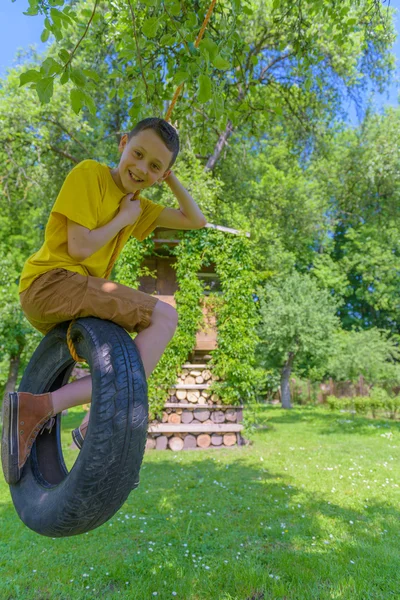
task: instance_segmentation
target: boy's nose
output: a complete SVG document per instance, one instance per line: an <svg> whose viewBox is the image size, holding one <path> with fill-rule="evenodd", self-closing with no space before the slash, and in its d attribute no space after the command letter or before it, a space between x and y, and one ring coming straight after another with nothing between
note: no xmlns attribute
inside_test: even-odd
<svg viewBox="0 0 400 600"><path fill-rule="evenodd" d="M137 167L137 171L140 176L143 177L147 175L147 168L144 166L138 165Z"/></svg>

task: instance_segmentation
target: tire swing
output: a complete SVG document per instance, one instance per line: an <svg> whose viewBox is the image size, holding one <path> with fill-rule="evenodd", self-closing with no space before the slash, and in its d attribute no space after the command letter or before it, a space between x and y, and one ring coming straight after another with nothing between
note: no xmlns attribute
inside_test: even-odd
<svg viewBox="0 0 400 600"><path fill-rule="evenodd" d="M44 429L37 437L17 483L10 486L11 496L18 515L25 525L39 534L51 537L64 537L81 534L97 528L111 518L125 502L130 492L138 486L140 469L146 444L148 415L147 383L143 364L135 343L125 329L110 321L92 317L85 317L57 325L43 338L33 354L20 383L19 390L39 394L54 391L67 384L75 362L88 362L92 379L92 397L90 418L84 444L70 472L64 462L61 444L61 414L56 414L54 426L49 430ZM104 278L108 278L118 254L123 231L121 230ZM200 43L216 2L212 1L195 44L196 49ZM165 118L168 122L174 106L183 87L183 83L178 86Z"/></svg>

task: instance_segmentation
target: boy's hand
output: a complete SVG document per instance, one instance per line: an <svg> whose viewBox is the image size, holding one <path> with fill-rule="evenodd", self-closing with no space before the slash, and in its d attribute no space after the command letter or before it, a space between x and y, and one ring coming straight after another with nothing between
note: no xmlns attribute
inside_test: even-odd
<svg viewBox="0 0 400 600"><path fill-rule="evenodd" d="M125 224L125 226L132 225L136 222L140 215L142 211L141 207L140 200L133 200L134 194L129 192L121 201L119 207L119 212L122 216Z"/></svg>

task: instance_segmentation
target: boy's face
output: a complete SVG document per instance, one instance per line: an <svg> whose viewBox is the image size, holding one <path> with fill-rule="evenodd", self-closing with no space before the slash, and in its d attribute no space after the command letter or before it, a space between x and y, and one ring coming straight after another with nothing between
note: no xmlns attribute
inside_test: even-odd
<svg viewBox="0 0 400 600"><path fill-rule="evenodd" d="M115 175L120 179L121 186L128 194L149 187L157 182L161 182L168 177L171 171L167 169L172 159L172 153L165 145L159 136L152 129L148 129L140 132L128 142L128 138L127 133L123 135L119 145L119 149L122 153L118 167L114 171ZM132 178L138 178L143 181L137 182Z"/></svg>

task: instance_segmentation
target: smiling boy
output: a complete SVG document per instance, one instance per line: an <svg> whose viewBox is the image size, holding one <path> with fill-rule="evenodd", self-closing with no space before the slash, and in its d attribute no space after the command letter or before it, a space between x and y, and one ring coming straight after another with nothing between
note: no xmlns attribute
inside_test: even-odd
<svg viewBox="0 0 400 600"><path fill-rule="evenodd" d="M120 231L123 230L120 251L131 235L142 241L157 227L180 229L196 229L206 226L206 219L196 203L171 170L179 151L179 139L176 130L167 122L159 118L148 118L138 123L130 133L122 136L119 146L120 162L115 169L93 160L82 161L68 175L51 211L42 247L26 261L21 275L19 288L21 305L26 317L35 328L45 335L60 322L88 316L93 316L113 321L130 332L138 332L135 342L141 356L147 379L158 363L177 326L177 312L173 307L152 296L104 278ZM54 422L53 417L67 408L91 402L92 380L90 374L55 391L36 395L26 392L10 393L3 403L2 464L5 480L11 485L18 481L37 435L44 426L51 427ZM165 208L139 195L142 190L165 181L179 202L180 209ZM73 435L76 444L82 448L88 420L88 415Z"/></svg>

